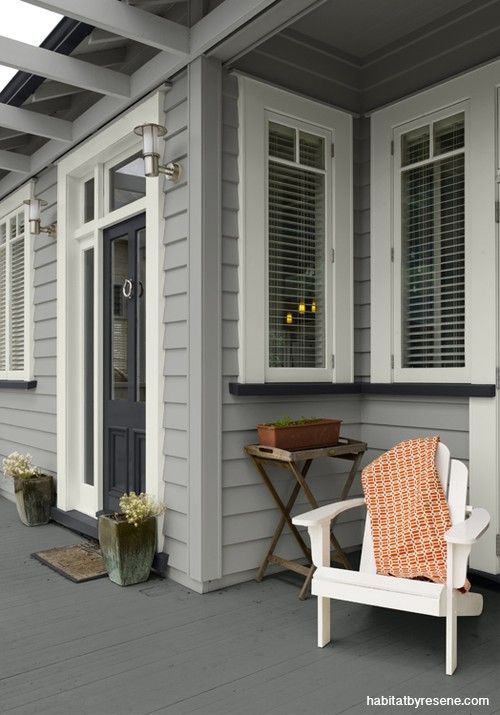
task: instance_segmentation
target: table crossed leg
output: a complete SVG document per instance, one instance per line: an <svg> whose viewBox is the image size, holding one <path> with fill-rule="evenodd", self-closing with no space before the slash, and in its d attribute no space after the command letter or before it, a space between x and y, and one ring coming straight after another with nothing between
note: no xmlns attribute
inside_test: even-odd
<svg viewBox="0 0 500 715"><path fill-rule="evenodd" d="M270 546L263 559L256 575L256 580L261 581L268 566L274 555L274 550L286 524L289 526L296 540L308 561L311 561L311 553L309 548L306 544L297 528L293 524L291 520L290 512L294 505L301 488L301 484L297 481L294 486L286 505L282 501L267 474L259 461L251 456L254 463L270 492L282 515L275 529ZM305 479L313 460L308 460L304 465L301 474L302 478ZM304 567L295 569L301 573L309 568ZM297 563L297 567L302 566ZM276 561L279 557L275 557Z"/></svg>

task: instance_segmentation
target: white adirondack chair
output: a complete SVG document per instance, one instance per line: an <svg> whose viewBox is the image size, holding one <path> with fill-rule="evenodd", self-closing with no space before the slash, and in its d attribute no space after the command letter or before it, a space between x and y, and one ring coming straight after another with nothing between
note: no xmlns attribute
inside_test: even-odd
<svg viewBox="0 0 500 715"><path fill-rule="evenodd" d="M455 671L457 662L457 616L476 616L481 614L483 603L482 595L475 593L462 593L456 590L465 583L468 560L472 544L488 529L490 517L485 509L466 506L468 476L467 467L461 462L453 459L450 466L450 453L448 448L440 442L436 456L436 467L449 504L452 526L446 533L447 549L447 584L442 584L381 575L376 574L370 519L367 513L363 542L360 571L352 571L330 567L330 528L332 520L347 510L364 505L364 498L355 498L327 505L294 517L293 524L307 527L310 535L313 562L316 567L311 585L312 593L317 596L318 622L318 646L323 647L331 641L330 599L335 599L442 617L446 617L446 672L449 676Z"/></svg>

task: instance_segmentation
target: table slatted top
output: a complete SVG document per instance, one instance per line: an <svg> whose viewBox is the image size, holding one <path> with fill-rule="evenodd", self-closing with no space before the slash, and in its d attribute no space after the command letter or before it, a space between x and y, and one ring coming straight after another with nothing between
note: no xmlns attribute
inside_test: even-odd
<svg viewBox="0 0 500 715"><path fill-rule="evenodd" d="M287 451L282 449L255 444L245 446L246 453L252 457L264 460L271 460L283 462L296 462L325 457L349 457L366 451L367 447L366 443L356 440L340 437L338 444L294 451Z"/></svg>

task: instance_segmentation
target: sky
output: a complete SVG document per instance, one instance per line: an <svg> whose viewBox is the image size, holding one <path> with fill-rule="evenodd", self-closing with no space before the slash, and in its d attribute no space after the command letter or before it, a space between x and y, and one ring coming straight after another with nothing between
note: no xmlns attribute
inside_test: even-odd
<svg viewBox="0 0 500 715"><path fill-rule="evenodd" d="M62 16L19 0L0 0L0 35L6 37L19 40L26 43L37 46L42 42L62 18ZM0 66L0 90L4 88L18 70Z"/></svg>

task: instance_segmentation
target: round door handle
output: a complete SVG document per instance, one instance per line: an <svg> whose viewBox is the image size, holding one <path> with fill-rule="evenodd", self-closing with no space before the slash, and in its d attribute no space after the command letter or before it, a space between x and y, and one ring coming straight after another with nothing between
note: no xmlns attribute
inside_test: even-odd
<svg viewBox="0 0 500 715"><path fill-rule="evenodd" d="M131 299L133 291L133 282L128 278L127 277L124 281L122 289L123 296L127 299Z"/></svg>

